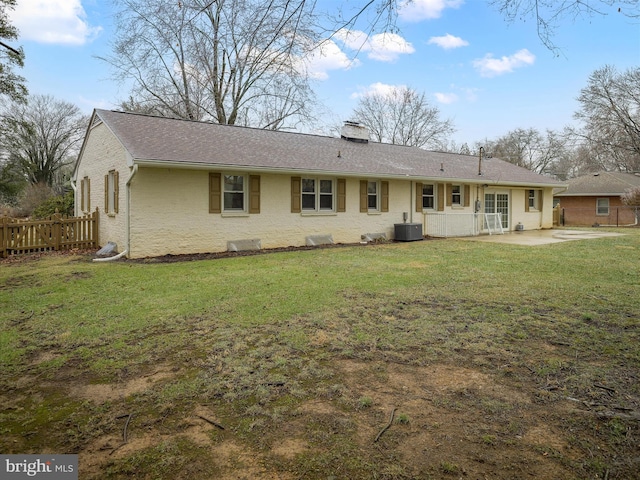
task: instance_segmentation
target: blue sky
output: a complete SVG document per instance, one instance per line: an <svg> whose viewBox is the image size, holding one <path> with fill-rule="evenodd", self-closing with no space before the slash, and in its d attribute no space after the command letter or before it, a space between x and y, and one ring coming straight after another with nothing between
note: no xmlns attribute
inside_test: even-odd
<svg viewBox="0 0 640 480"><path fill-rule="evenodd" d="M574 122L572 116L579 106L575 99L593 71L607 64L613 65L620 71L640 66L640 19L633 20L617 12L617 7L602 7L606 15L563 20L553 39L561 53L557 55L545 48L538 37L533 19L510 24L484 0L415 0L399 13L397 34L368 35L362 31L339 32L320 54L308 61L314 77L314 89L329 111L324 121L336 126L349 117L360 96L373 90L382 91L393 86L407 86L426 94L431 104L439 108L442 118L451 118L457 130L452 138L459 144L494 139L516 128L559 129ZM25 68L19 73L26 78L30 93L47 94L74 103L88 114L95 108L115 108L128 92L112 81L110 67L95 57L109 54L113 30L114 3L103 0L18 0L17 8L9 16L21 33L17 44L23 46L26 56ZM320 0L319 4L330 9L341 2L337 0ZM350 0L351 6L365 4L365 0Z"/></svg>

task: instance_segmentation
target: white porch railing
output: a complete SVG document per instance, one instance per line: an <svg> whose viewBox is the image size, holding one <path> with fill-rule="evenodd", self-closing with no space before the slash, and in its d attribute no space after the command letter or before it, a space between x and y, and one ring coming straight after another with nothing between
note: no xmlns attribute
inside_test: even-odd
<svg viewBox="0 0 640 480"><path fill-rule="evenodd" d="M484 217L484 215L477 213L434 213L424 213L424 233L429 236L436 237L451 237L474 236L479 235Z"/></svg>

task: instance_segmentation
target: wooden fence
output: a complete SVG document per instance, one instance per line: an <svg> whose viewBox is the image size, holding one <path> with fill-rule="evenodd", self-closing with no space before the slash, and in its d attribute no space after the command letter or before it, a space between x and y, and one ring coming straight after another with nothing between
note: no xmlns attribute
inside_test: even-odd
<svg viewBox="0 0 640 480"><path fill-rule="evenodd" d="M0 217L0 257L5 258L10 255L52 250L89 249L98 247L98 210L83 217L68 217L57 213L47 219L33 220L23 220L4 217Z"/></svg>

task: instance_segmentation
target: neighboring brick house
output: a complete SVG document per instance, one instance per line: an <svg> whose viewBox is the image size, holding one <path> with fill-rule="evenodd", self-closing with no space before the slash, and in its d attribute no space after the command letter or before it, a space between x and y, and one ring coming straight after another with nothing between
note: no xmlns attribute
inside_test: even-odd
<svg viewBox="0 0 640 480"><path fill-rule="evenodd" d="M340 138L215 124L95 109L73 175L76 214L98 210L100 245L113 240L129 258L310 245L321 243L351 243L397 237L396 231L421 239L423 235L436 236L478 235L496 227L488 221L500 217L504 230L552 228L552 190L564 184L498 159L427 151L419 148L370 142L368 131L358 124L346 123Z"/></svg>
<svg viewBox="0 0 640 480"><path fill-rule="evenodd" d="M624 205L621 200L621 195L628 189L640 186L640 173L604 172L600 172L586 175L569 180L567 189L554 194L555 203L560 209L560 224L566 226L621 226L638 224L635 209Z"/></svg>

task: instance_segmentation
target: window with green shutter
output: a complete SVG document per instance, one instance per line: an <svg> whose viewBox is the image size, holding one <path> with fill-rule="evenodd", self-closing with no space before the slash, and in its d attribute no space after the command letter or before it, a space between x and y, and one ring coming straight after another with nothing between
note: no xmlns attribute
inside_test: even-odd
<svg viewBox="0 0 640 480"><path fill-rule="evenodd" d="M260 213L261 203L260 176L243 174L210 172L209 175L209 213L243 213L256 214Z"/></svg>

